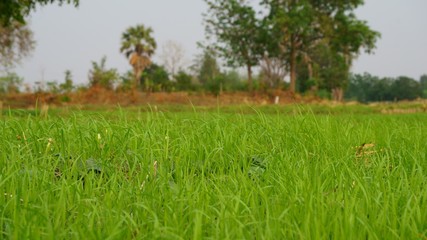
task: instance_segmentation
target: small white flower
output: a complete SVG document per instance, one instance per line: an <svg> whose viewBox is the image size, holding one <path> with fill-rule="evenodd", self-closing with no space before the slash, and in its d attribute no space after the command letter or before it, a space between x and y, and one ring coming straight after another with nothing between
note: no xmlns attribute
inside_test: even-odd
<svg viewBox="0 0 427 240"><path fill-rule="evenodd" d="M97 137L98 141L102 140L101 139L101 136L98 132Z"/></svg>

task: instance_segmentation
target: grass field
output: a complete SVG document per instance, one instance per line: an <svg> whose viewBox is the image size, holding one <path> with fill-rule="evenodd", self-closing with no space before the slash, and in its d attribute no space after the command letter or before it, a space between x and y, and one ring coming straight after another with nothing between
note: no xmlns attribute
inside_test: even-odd
<svg viewBox="0 0 427 240"><path fill-rule="evenodd" d="M54 111L42 116L36 111L5 111L0 119L0 205L0 239L256 239L427 239L427 114L383 115L366 110L330 112L306 107L264 109L236 108L230 109L213 109L206 111L190 108L182 111L155 109L144 111L136 108L99 111Z"/></svg>

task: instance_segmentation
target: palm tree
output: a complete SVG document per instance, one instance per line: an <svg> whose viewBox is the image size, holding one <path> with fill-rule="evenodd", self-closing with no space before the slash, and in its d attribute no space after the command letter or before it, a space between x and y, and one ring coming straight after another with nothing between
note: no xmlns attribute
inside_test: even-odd
<svg viewBox="0 0 427 240"><path fill-rule="evenodd" d="M151 64L150 58L154 52L156 48L156 41L151 35L153 32L152 28L148 27L147 29L144 25L136 25L138 26L128 28L122 35L122 39L120 51L125 54L133 68L135 77L133 87L134 91L139 84L141 75L145 68Z"/></svg>

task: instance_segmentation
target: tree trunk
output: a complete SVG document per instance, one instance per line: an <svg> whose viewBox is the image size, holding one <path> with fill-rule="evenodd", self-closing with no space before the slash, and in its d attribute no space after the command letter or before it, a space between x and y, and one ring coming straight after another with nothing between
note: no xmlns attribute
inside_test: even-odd
<svg viewBox="0 0 427 240"><path fill-rule="evenodd" d="M305 53L304 56L304 61L307 65L308 77L310 80L313 78L313 64L311 59L307 53Z"/></svg>
<svg viewBox="0 0 427 240"><path fill-rule="evenodd" d="M313 67L311 62L307 63L308 76L311 81L313 78Z"/></svg>
<svg viewBox="0 0 427 240"><path fill-rule="evenodd" d="M296 43L294 42L292 42L290 57L290 91L291 93L295 93L296 91L296 64L297 58Z"/></svg>
<svg viewBox="0 0 427 240"><path fill-rule="evenodd" d="M251 93L253 91L253 87L252 74L252 69L250 64L247 65L248 81L248 89Z"/></svg>
<svg viewBox="0 0 427 240"><path fill-rule="evenodd" d="M332 97L334 101L341 102L343 99L343 94L344 92L342 87L336 87L332 89Z"/></svg>
<svg viewBox="0 0 427 240"><path fill-rule="evenodd" d="M137 88L139 85L141 73L141 70L137 68L134 68L134 81L132 85L132 89L133 91L137 90Z"/></svg>

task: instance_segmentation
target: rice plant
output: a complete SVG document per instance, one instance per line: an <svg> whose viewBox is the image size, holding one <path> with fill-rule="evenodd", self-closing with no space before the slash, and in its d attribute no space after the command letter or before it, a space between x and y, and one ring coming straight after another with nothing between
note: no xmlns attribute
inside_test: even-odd
<svg viewBox="0 0 427 240"><path fill-rule="evenodd" d="M70 111L45 115L27 112L5 112L0 122L0 205L0 239L427 239L427 114L394 115L341 113L320 115L298 108L291 114L278 108L273 111L258 109L229 111L219 108L215 111L186 110L182 111L146 111L122 109L107 111Z"/></svg>

